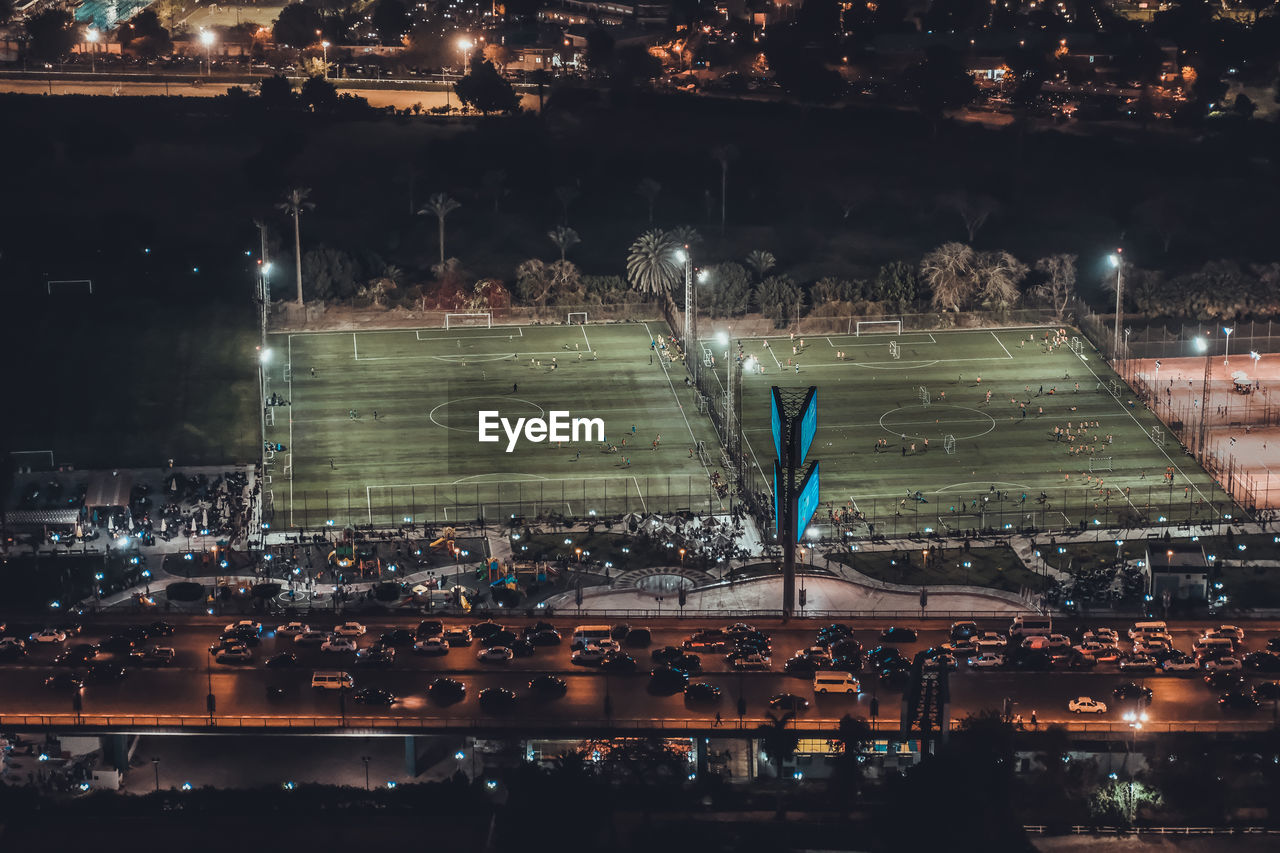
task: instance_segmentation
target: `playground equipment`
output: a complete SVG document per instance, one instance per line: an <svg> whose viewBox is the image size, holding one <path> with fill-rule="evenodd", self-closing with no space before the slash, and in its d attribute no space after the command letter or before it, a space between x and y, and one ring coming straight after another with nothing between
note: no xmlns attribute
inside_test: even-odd
<svg viewBox="0 0 1280 853"><path fill-rule="evenodd" d="M457 556L458 550L454 542L455 536L455 528L451 527L446 527L441 530L441 536L428 545L428 549L434 551L443 551L447 553L451 556Z"/></svg>

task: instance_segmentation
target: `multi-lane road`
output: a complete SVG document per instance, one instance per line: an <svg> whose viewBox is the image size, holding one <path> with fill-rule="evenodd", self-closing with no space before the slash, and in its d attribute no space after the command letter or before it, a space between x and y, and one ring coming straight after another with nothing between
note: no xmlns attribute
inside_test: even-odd
<svg viewBox="0 0 1280 853"><path fill-rule="evenodd" d="M225 726L238 718L269 718L277 725L286 720L330 720L342 714L437 726L466 721L504 721L530 729L605 721L606 694L614 721L621 725L707 726L719 711L726 726L737 726L738 697L745 699L746 719L753 725L765 715L771 695L790 691L814 703L801 719L814 723L834 721L847 713L868 717L873 695L878 701L880 719L889 723L898 719L901 690L880 684L873 674L862 674L863 692L859 697L814 696L810 679L780 672L787 657L811 645L819 622L760 622L757 627L772 635L773 669L763 672L736 673L719 652L701 654L704 674L693 679L719 685L723 695L719 705L687 704L682 694L662 695L649 691L650 650L679 643L702 623L669 619L648 622L654 639L650 648L628 649L640 665L635 675L610 674L571 664L568 640L577 621L571 617L553 619L565 638L561 647L539 647L533 656L495 664L478 662L479 643L432 658L401 648L392 666L360 669L350 653L326 653L275 634L269 622L250 663L215 664L207 650L221 631L222 623L173 619L177 634L150 642L177 649L175 661L164 667L129 666L128 676L119 682L87 684L82 693L81 710L85 718L182 717L197 719L206 715L206 695L213 690L218 718ZM1209 688L1198 673L1142 676L1122 673L1111 663L1086 671L972 671L962 663L951 677L952 718L1001 707L1007 697L1027 722L1034 711L1039 725L1060 721L1102 723L1124 732L1123 704L1113 701L1112 690L1123 682L1136 681L1153 689L1147 729L1200 728L1229 721L1270 722L1276 710L1267 704L1252 714L1227 714L1217 706L1219 691ZM96 642L130 623L116 620L85 624L84 633L61 644L29 644L30 654L0 664L0 721L11 722L15 717L48 715L63 718L73 710L71 692L44 686L47 676L68 669L52 662L59 651L76 642ZM311 688L311 675L315 670L344 670L353 673L357 687L376 686L388 689L399 698L391 708L359 706L351 696ZM426 685L442 674L464 682L468 693L463 701L446 707L427 697ZM519 696L516 708L497 718L478 707L477 694L487 687L505 687ZM904 655L946 642L950 622L921 620L919 641L898 646ZM537 700L526 687L530 679L548 672L565 679L568 693L559 699ZM1089 695L1110 705L1106 715L1078 717L1067 711L1068 700ZM1259 649L1280 630L1277 624L1246 623L1246 649ZM1188 650L1207 623L1172 624L1176 647ZM416 628L416 621L370 621L359 645L367 646L389 627ZM854 622L855 636L868 650L879 644L880 623ZM298 654L297 667L266 668L264 661L281 650ZM1007 630L1007 621L978 621L981 630ZM1054 630L1078 636L1083 626L1064 622ZM11 623L6 635L41 627ZM514 619L506 623L519 632L529 620ZM1277 675L1249 675L1250 682L1275 679ZM122 656L102 653L100 662L120 660ZM476 620L446 619L446 624L470 624ZM271 687L281 688L284 695L268 696ZM1127 623L1111 622L1123 634ZM329 622L312 627L330 630Z"/></svg>

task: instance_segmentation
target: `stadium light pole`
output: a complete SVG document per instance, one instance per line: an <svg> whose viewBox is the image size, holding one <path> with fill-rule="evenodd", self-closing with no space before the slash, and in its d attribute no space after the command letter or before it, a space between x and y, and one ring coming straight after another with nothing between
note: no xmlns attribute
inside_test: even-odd
<svg viewBox="0 0 1280 853"><path fill-rule="evenodd" d="M1123 265L1122 248L1117 248L1114 254L1109 256L1109 261L1116 270L1116 303L1114 325L1113 350L1113 359L1119 358L1120 348L1121 311L1123 288Z"/></svg>
<svg viewBox="0 0 1280 853"><path fill-rule="evenodd" d="M1226 338L1226 341L1224 355L1224 366L1229 366L1229 348L1230 336L1234 331L1234 327L1223 327L1223 331Z"/></svg>
<svg viewBox="0 0 1280 853"><path fill-rule="evenodd" d="M200 33L200 43L204 46L206 54L206 77L211 76L211 49L215 41L215 37L212 31L203 29Z"/></svg>
<svg viewBox="0 0 1280 853"><path fill-rule="evenodd" d="M86 31L85 37L86 41L89 45L89 51L91 58L91 73L96 73L96 60L97 44L100 39L100 33L95 29L91 28Z"/></svg>
<svg viewBox="0 0 1280 853"><path fill-rule="evenodd" d="M323 76L324 80L328 78L327 48L331 45L327 40L321 40L322 52L322 59L324 67Z"/></svg>
<svg viewBox="0 0 1280 853"><path fill-rule="evenodd" d="M693 313L695 309L693 303L693 279L691 254L687 243L674 251L674 258L684 266L684 300L685 312L682 343L686 354L686 364L693 353L693 347L696 343L693 339Z"/></svg>
<svg viewBox="0 0 1280 853"><path fill-rule="evenodd" d="M1212 353L1206 336L1196 336L1195 343L1197 350L1205 354L1205 363L1202 384L1202 395L1200 401L1200 414L1197 444L1198 459L1203 458L1204 446L1207 435L1207 419L1208 397L1212 363Z"/></svg>
<svg viewBox="0 0 1280 853"><path fill-rule="evenodd" d="M728 452L732 445L731 437L732 433L733 401L733 396L731 339L727 333L722 332L717 335L717 341L726 347L726 400L725 433L724 445Z"/></svg>

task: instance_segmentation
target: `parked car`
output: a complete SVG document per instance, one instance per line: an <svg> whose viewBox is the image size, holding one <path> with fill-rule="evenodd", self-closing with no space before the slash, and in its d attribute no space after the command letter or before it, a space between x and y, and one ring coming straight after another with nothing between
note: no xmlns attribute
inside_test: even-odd
<svg viewBox="0 0 1280 853"><path fill-rule="evenodd" d="M1280 672L1280 654L1266 651L1257 651L1245 655L1241 661L1244 668L1254 672Z"/></svg>
<svg viewBox="0 0 1280 853"><path fill-rule="evenodd" d="M750 654L733 660L733 665L736 670L769 670L771 663L770 658L760 654Z"/></svg>
<svg viewBox="0 0 1280 853"><path fill-rule="evenodd" d="M973 668L982 669L991 669L1000 668L1005 665L1006 660L1004 655L992 652L985 652L977 656L969 658L968 665Z"/></svg>
<svg viewBox="0 0 1280 853"><path fill-rule="evenodd" d="M681 691L689 682L689 674L683 670L668 665L661 665L651 670L649 688L651 692L669 694Z"/></svg>
<svg viewBox="0 0 1280 853"><path fill-rule="evenodd" d="M1068 706L1068 710L1073 713L1080 714L1086 713L1099 714L1106 713L1108 709L1105 703L1087 696L1080 696L1069 701Z"/></svg>
<svg viewBox="0 0 1280 853"><path fill-rule="evenodd" d="M603 660L607 652L597 645L591 644L577 651L574 651L571 656L571 663L575 665L584 666L595 666L600 664Z"/></svg>
<svg viewBox="0 0 1280 853"><path fill-rule="evenodd" d="M892 626L885 629L880 633L880 638L883 642L896 643L910 643L915 642L918 638L918 632L912 628Z"/></svg>
<svg viewBox="0 0 1280 853"><path fill-rule="evenodd" d="M406 629L393 629L382 633L378 641L385 646L395 647L412 646L415 640L414 633Z"/></svg>
<svg viewBox="0 0 1280 853"><path fill-rule="evenodd" d="M608 672L621 673L631 673L636 671L637 667L637 663L633 657L623 652L613 651L606 654L599 664L601 669Z"/></svg>
<svg viewBox="0 0 1280 853"><path fill-rule="evenodd" d="M510 648L500 646L494 646L482 649L477 653L476 657L478 661L488 663L505 663L511 661L514 655Z"/></svg>
<svg viewBox="0 0 1280 853"><path fill-rule="evenodd" d="M1232 657L1224 657L1221 658L1204 661L1204 669L1211 672L1220 671L1229 671L1240 670L1243 666L1239 659Z"/></svg>
<svg viewBox="0 0 1280 853"><path fill-rule="evenodd" d="M641 648L649 646L652 641L652 637L650 629L641 627L634 627L629 630L624 642L628 647Z"/></svg>
<svg viewBox="0 0 1280 853"><path fill-rule="evenodd" d="M1119 666L1119 670L1127 672L1155 672L1157 668L1157 662L1150 656L1139 655L1125 658L1120 661Z"/></svg>
<svg viewBox="0 0 1280 853"><path fill-rule="evenodd" d="M251 661L253 657L253 652L248 646L243 644L230 646L218 650L214 656L215 661L219 663L243 663Z"/></svg>
<svg viewBox="0 0 1280 853"><path fill-rule="evenodd" d="M552 630L541 630L528 635L527 638L534 646L559 646L562 642L562 636L558 631Z"/></svg>
<svg viewBox="0 0 1280 853"><path fill-rule="evenodd" d="M491 620L473 624L470 628L471 635L475 640L484 641L494 634L503 630L503 626Z"/></svg>
<svg viewBox="0 0 1280 853"><path fill-rule="evenodd" d="M360 650L355 654L354 664L358 666L367 667L390 666L395 660L395 648L379 645Z"/></svg>
<svg viewBox="0 0 1280 853"><path fill-rule="evenodd" d="M1195 659L1180 653L1168 657L1162 662L1161 667L1167 672L1191 672L1198 671L1200 667L1199 663Z"/></svg>
<svg viewBox="0 0 1280 853"><path fill-rule="evenodd" d="M423 639L442 635L444 631L443 623L439 620L430 619L420 621L415 633L416 639Z"/></svg>
<svg viewBox="0 0 1280 853"><path fill-rule="evenodd" d="M1260 702L1266 701L1273 702L1280 700L1280 682L1272 681L1270 682L1260 682L1254 685L1252 689L1252 695L1254 699Z"/></svg>
<svg viewBox="0 0 1280 853"><path fill-rule="evenodd" d="M260 636L262 632L262 624L251 620L240 620L229 624L223 630L224 634L239 633L241 632L250 633L256 636Z"/></svg>
<svg viewBox="0 0 1280 853"><path fill-rule="evenodd" d="M444 633L444 638L451 648L454 647L469 646L473 641L473 636L469 628L463 627L448 628Z"/></svg>

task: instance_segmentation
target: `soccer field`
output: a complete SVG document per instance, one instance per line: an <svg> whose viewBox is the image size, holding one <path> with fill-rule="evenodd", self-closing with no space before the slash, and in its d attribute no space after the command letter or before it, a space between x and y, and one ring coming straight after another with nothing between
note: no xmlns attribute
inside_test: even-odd
<svg viewBox="0 0 1280 853"><path fill-rule="evenodd" d="M879 535L976 529L1058 528L1081 524L1099 527L1205 520L1231 512L1230 503L1214 482L1172 438L1162 444L1151 435L1159 423L1134 397L1082 336L1079 355L1072 348L1073 329L1062 346L1048 347L1044 329L997 330L806 337L803 342L785 337L743 340L744 353L751 358L743 380L743 426L748 460L754 455L772 483L769 388L818 386L818 431L808 456L821 460L821 505L814 522L829 525L833 511L856 536L869 531L853 514L861 513Z"/></svg>
<svg viewBox="0 0 1280 853"><path fill-rule="evenodd" d="M557 514L573 517L638 512L719 511L721 504L709 484L720 454L710 423L698 410L693 390L685 385L683 364L664 366L660 352L651 359L650 338L668 333L665 324L569 325L276 334L270 337L269 388L291 404L268 407L267 441L284 447L272 455L268 470L273 525L276 529L350 525L452 524ZM508 454L506 437L496 443L479 443L478 411L495 410L504 418L546 418L552 410L567 411L574 418L603 418L606 442L521 442ZM695 441L705 441L706 461L688 454Z"/></svg>

